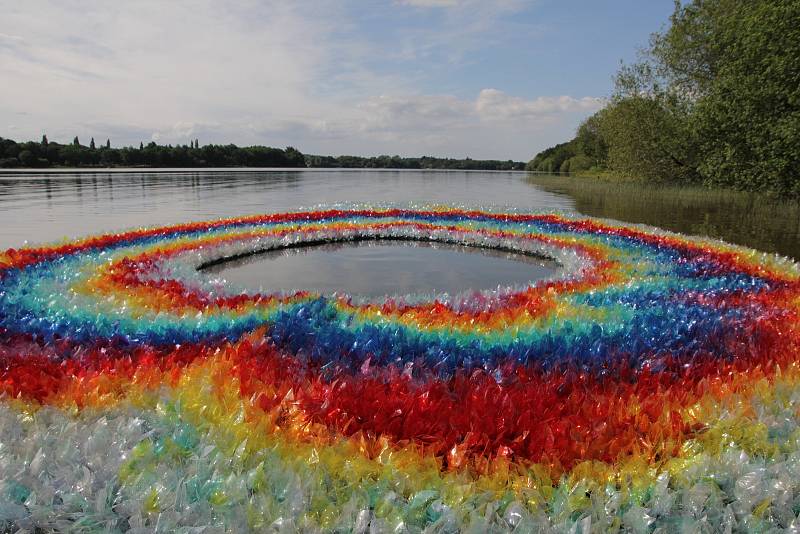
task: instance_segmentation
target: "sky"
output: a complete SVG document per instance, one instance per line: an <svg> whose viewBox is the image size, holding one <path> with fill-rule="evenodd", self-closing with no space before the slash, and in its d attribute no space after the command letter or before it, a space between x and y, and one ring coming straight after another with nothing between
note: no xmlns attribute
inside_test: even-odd
<svg viewBox="0 0 800 534"><path fill-rule="evenodd" d="M69 142L77 135L82 142L111 140L112 147L155 141L160 144L215 143L246 145L293 146L309 154L437 156L528 161L539 150L571 138L581 121L601 107L613 88L613 75L621 61L631 62L652 33L663 28L673 8L673 0L292 0L87 2L75 0L0 0L0 137L37 141L45 132L51 141Z"/></svg>

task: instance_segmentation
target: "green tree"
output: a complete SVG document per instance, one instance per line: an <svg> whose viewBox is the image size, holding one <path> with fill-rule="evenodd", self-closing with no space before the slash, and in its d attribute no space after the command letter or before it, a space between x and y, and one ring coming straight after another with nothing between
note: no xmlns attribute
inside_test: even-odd
<svg viewBox="0 0 800 534"><path fill-rule="evenodd" d="M589 162L589 167L600 167L606 164L608 157L608 145L606 140L603 135L602 126L605 110L602 110L586 119L578 128L575 140L577 152L585 157Z"/></svg>
<svg viewBox="0 0 800 534"><path fill-rule="evenodd" d="M526 167L528 170L546 172L561 172L563 166L565 171L570 167L564 165L565 162L577 154L575 141L570 142L558 144L539 153Z"/></svg>
<svg viewBox="0 0 800 534"><path fill-rule="evenodd" d="M96 148L94 138L92 137L90 141L90 149L94 149Z"/></svg>
<svg viewBox="0 0 800 534"><path fill-rule="evenodd" d="M79 146L80 144L78 136L75 136L73 140L73 145Z"/></svg>
<svg viewBox="0 0 800 534"><path fill-rule="evenodd" d="M695 0L685 5L677 2L667 31L653 36L649 49L640 63L621 71L618 81L618 97L642 96L661 110L654 125L663 131L662 141L644 148L650 161L664 155L676 163L676 177L697 176L706 183L800 194L800 40L800 3L796 0ZM630 118L646 121L654 116L652 107Z"/></svg>
<svg viewBox="0 0 800 534"><path fill-rule="evenodd" d="M657 97L626 96L619 98L607 107L600 123L601 135L608 145L607 162L609 168L627 176L654 181L677 181L692 182L698 180L693 134L687 116L670 104L668 96Z"/></svg>
<svg viewBox="0 0 800 534"><path fill-rule="evenodd" d="M31 151L26 149L21 151L18 156L21 164L28 167L36 165L36 157Z"/></svg>
<svg viewBox="0 0 800 534"><path fill-rule="evenodd" d="M48 140L46 134L43 134L42 138L41 143L42 146L47 147L48 143Z"/></svg>
<svg viewBox="0 0 800 534"><path fill-rule="evenodd" d="M617 75L614 93L605 109L583 122L572 142L541 151L528 165L529 169L541 170L574 169L583 164L576 158L583 156L618 173L647 180L700 181L708 185L719 185L756 190L768 190L800 197L800 0L694 0L684 3L677 1L667 29L654 35L636 63L622 67ZM571 147L576 153L564 162L565 147Z"/></svg>
<svg viewBox="0 0 800 534"><path fill-rule="evenodd" d="M723 28L715 40L715 50L722 50L713 64L715 76L698 101L695 112L695 125L704 155L700 170L708 183L768 190L800 195L800 2L796 1L731 2L726 11L708 13L701 7L692 11L680 10L680 17L689 29L687 41L710 18Z"/></svg>

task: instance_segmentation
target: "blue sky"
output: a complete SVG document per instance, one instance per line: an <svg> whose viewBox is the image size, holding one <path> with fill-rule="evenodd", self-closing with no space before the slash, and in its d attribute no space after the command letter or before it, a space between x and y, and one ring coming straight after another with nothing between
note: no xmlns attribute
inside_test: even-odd
<svg viewBox="0 0 800 534"><path fill-rule="evenodd" d="M292 145L307 153L375 155L380 153L527 160L540 149L569 138L581 120L599 108L612 89L612 77L621 60L634 60L637 49L668 21L672 0L609 1L501 0L269 1L265 0L109 3L45 0L26 2L0 0L0 114L0 136L21 139L38 139L44 131L53 140L110 138L115 146L144 142L183 143L198 137L202 143Z"/></svg>

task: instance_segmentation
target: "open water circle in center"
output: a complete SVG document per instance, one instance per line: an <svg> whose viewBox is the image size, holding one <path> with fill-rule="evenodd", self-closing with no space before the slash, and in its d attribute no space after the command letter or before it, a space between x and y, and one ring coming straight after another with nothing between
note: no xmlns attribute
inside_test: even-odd
<svg viewBox="0 0 800 534"><path fill-rule="evenodd" d="M202 268L203 273L254 291L270 292L296 290L310 290L326 295L336 293L370 298L388 296L448 293L452 295L471 290L495 289L499 286L517 286L552 277L560 267L555 261L525 254L442 243L419 241L362 240L350 242L303 246L260 253Z"/></svg>

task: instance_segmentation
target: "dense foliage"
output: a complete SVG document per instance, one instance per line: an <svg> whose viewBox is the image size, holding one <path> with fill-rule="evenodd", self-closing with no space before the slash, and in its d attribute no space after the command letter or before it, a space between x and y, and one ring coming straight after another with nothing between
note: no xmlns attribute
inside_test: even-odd
<svg viewBox="0 0 800 534"><path fill-rule="evenodd" d="M623 67L617 75L615 91L607 106L581 125L574 140L540 152L527 166L528 170L563 171L609 170L618 174L653 181L676 181L800 195L800 0L694 0L684 5L677 1L670 25L664 32L655 34L639 62Z"/></svg>
<svg viewBox="0 0 800 534"><path fill-rule="evenodd" d="M210 145L200 146L196 141L188 145L171 146L151 143L134 147L111 148L109 141L97 148L93 138L89 146L82 145L76 136L72 144L62 144L51 142L44 136L41 142L26 142L18 143L12 140L0 138L0 167L46 167L55 166L78 167L107 166L209 167L246 166L283 167L305 167L304 154L289 146L285 150L261 146L241 147L234 145Z"/></svg>
<svg viewBox="0 0 800 534"><path fill-rule="evenodd" d="M398 169L442 169L465 170L524 170L526 165L522 162L493 160L475 160L468 158L462 159L440 158L428 156L418 157L406 157L382 155L375 157L343 156L334 157L330 156L306 155L306 162L309 167L328 168L375 168Z"/></svg>
<svg viewBox="0 0 800 534"><path fill-rule="evenodd" d="M557 144L538 153L526 166L526 170L548 172L561 172L563 166L564 172L568 172L569 168L569 160L577 154L576 146L574 140L569 142Z"/></svg>
<svg viewBox="0 0 800 534"><path fill-rule="evenodd" d="M189 145L158 145L152 142L138 147L112 148L108 140L98 146L92 138L88 146L82 145L77 137L69 144L50 143L44 135L41 142L21 142L0 138L0 168L61 167L103 167L126 166L159 167L306 167L340 168L442 169L471 170L524 170L525 163L510 161L439 158L426 156L417 158L404 158L397 156L380 156L374 157L305 155L289 146L284 150L262 146L240 147L233 145L210 145L200 146L196 140Z"/></svg>

